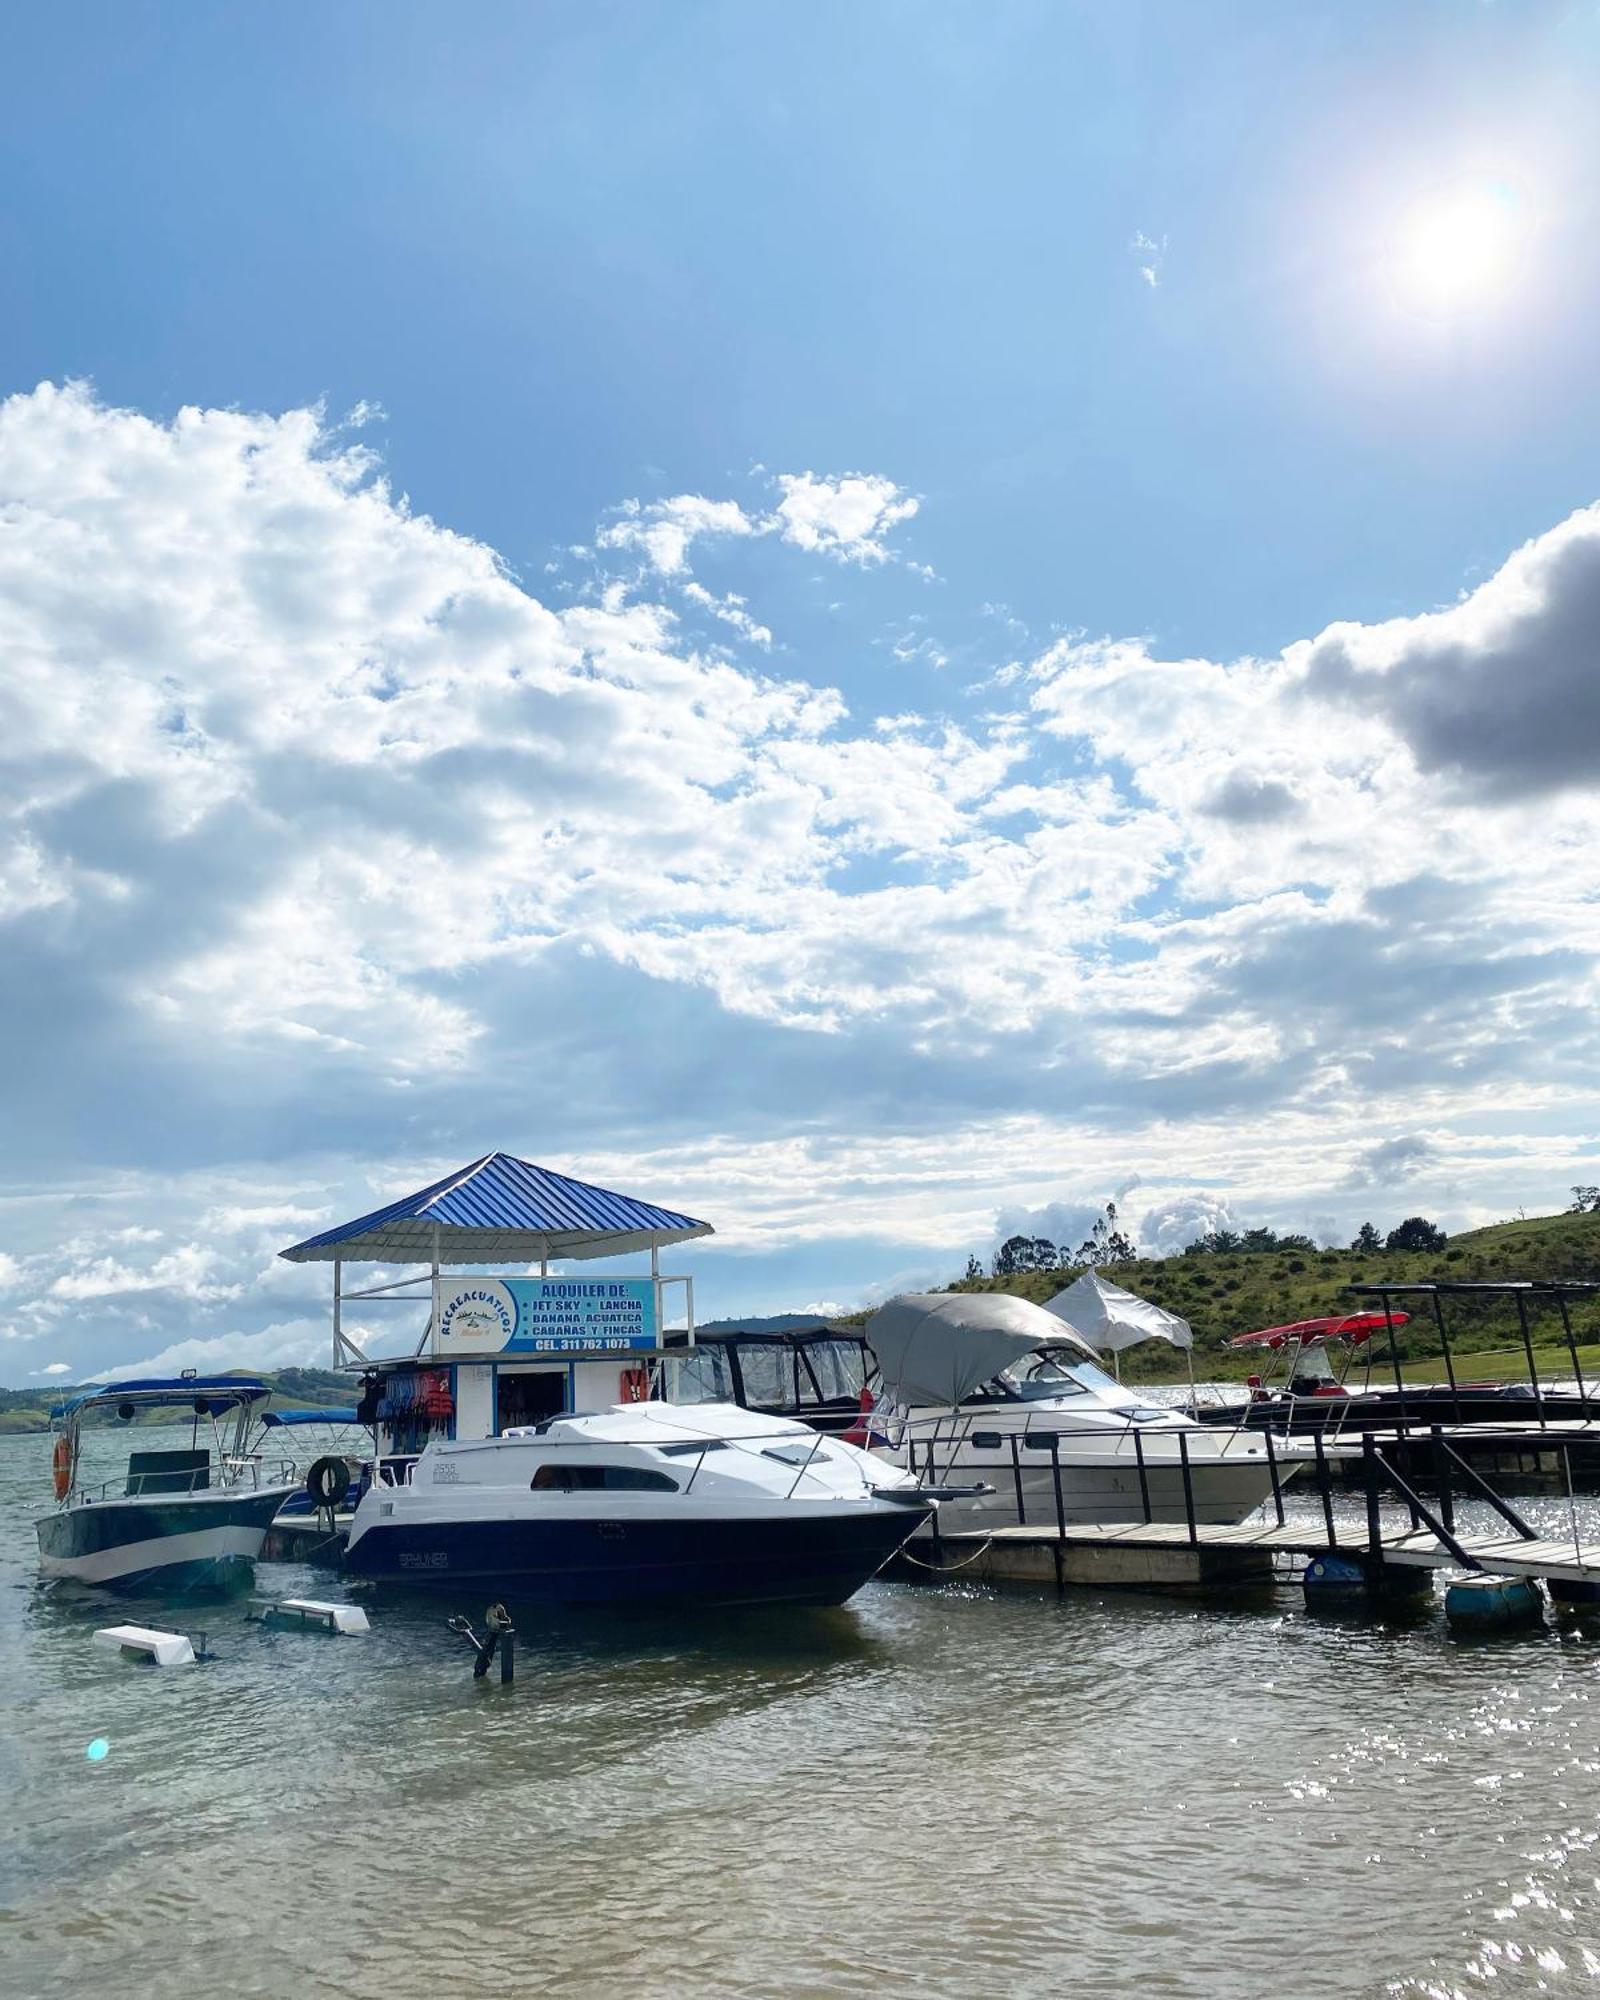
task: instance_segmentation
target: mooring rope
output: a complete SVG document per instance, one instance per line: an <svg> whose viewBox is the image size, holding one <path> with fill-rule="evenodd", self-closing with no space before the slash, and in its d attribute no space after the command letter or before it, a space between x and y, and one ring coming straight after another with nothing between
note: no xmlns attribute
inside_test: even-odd
<svg viewBox="0 0 1600 2000"><path fill-rule="evenodd" d="M993 1537L992 1533L974 1553L959 1563L942 1565L926 1562L910 1553L908 1548L903 1547L899 1553L902 1559L936 1574L955 1573L979 1559L992 1545Z"/></svg>

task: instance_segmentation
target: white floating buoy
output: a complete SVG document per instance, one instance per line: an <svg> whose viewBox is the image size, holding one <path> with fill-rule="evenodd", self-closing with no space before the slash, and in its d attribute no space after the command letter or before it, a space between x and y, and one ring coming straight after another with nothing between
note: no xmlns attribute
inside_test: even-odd
<svg viewBox="0 0 1600 2000"><path fill-rule="evenodd" d="M354 1635L367 1633L371 1628L365 1609L345 1604L298 1598L252 1600L248 1610L251 1618L280 1627L317 1628L336 1635Z"/></svg>
<svg viewBox="0 0 1600 2000"><path fill-rule="evenodd" d="M190 1637L180 1633L134 1625L123 1625L98 1630L93 1634L96 1643L118 1652L125 1658L149 1660L162 1667L196 1663L196 1654Z"/></svg>

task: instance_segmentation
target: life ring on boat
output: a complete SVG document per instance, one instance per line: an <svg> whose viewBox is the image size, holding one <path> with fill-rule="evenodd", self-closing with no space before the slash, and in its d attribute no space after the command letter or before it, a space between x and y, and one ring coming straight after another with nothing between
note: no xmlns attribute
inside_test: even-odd
<svg viewBox="0 0 1600 2000"><path fill-rule="evenodd" d="M312 1463L306 1476L306 1490L313 1503L322 1507L337 1507L347 1495L351 1483L349 1468L344 1458L328 1454Z"/></svg>
<svg viewBox="0 0 1600 2000"><path fill-rule="evenodd" d="M52 1462L54 1489L57 1500L65 1499L71 1485L72 1457L71 1443L66 1435L57 1436L53 1449Z"/></svg>

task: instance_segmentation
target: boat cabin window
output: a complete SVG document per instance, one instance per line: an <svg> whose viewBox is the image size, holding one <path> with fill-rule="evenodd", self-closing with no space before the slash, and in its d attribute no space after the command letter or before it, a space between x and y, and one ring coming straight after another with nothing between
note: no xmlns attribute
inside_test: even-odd
<svg viewBox="0 0 1600 2000"><path fill-rule="evenodd" d="M710 1438L703 1440L688 1440L665 1443L655 1447L662 1455L678 1456L699 1455L712 1451L731 1448L724 1440Z"/></svg>
<svg viewBox="0 0 1600 2000"><path fill-rule="evenodd" d="M647 1468L629 1465L584 1463L580 1464L547 1464L538 1468L530 1482L530 1490L589 1491L598 1490L679 1491L677 1482L667 1475Z"/></svg>
<svg viewBox="0 0 1600 2000"><path fill-rule="evenodd" d="M1026 1356L1006 1369L973 1399L982 1401L1055 1399L1088 1394L1121 1393L1115 1380L1093 1363L1079 1357L1073 1349L1052 1349Z"/></svg>

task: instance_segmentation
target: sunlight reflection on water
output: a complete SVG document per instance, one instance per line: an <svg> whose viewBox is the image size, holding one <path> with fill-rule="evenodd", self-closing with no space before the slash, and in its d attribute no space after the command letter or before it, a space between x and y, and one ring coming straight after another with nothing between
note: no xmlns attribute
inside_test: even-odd
<svg viewBox="0 0 1600 2000"><path fill-rule="evenodd" d="M248 1625L240 1607L206 1610L215 1662L166 1674L125 1664L88 1643L105 1602L35 1585L31 1514L48 1493L48 1440L0 1439L0 1671L10 1721L0 1919L8 1994L192 1993L202 1982L239 1995L714 1994L1169 1994L1534 1992L1598 1977L1596 1646L1580 1626L1462 1645L1436 1616L1399 1625L1307 1618L1292 1588L1218 1606L1094 1591L1052 1597L880 1583L840 1612L692 1624L553 1620L521 1634L517 1687L475 1686L439 1604L379 1604L371 1638L339 1641ZM263 1567L263 1588L307 1587L310 1571ZM97 1433L91 1448L113 1460L120 1439Z"/></svg>

